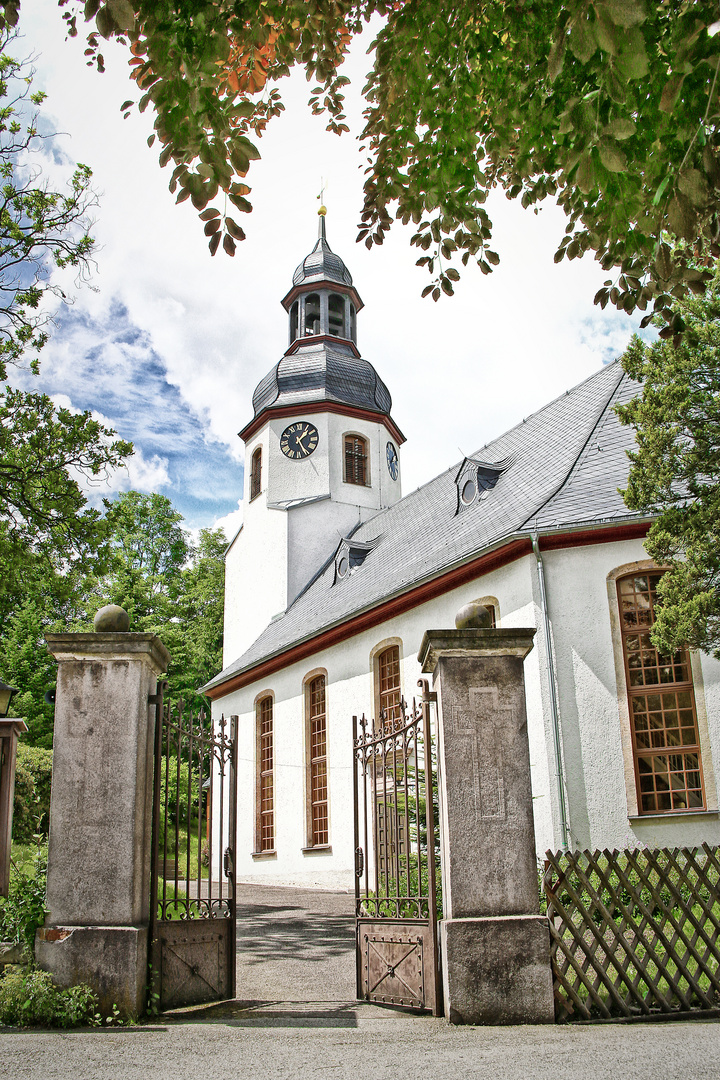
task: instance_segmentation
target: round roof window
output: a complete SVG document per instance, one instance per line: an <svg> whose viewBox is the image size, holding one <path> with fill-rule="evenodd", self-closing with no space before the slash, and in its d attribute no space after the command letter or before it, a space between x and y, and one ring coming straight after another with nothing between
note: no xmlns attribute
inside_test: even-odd
<svg viewBox="0 0 720 1080"><path fill-rule="evenodd" d="M477 491L476 483L473 478L469 478L465 482L462 488L461 495L462 501L468 506L475 498Z"/></svg>
<svg viewBox="0 0 720 1080"><path fill-rule="evenodd" d="M337 571L338 577L343 578L347 574L349 567L349 562L347 556L343 555L338 561L337 566Z"/></svg>

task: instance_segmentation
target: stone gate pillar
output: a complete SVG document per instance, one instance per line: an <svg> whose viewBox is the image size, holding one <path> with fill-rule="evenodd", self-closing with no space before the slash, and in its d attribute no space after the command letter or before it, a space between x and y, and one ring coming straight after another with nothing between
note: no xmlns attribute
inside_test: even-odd
<svg viewBox="0 0 720 1080"><path fill-rule="evenodd" d="M538 889L523 670L523 660L532 648L535 629L469 629L426 631L418 657L424 672L431 673L438 696L438 762L444 917L440 929L445 1015L453 1023L484 1024L541 1023L554 1021L549 935L546 918L539 915Z"/></svg>
<svg viewBox="0 0 720 1080"><path fill-rule="evenodd" d="M101 632L47 634L47 648L58 661L50 816L47 895L48 916L36 939L36 958L40 966L51 973L59 986L87 982L98 994L103 1009L116 1003L125 1013L142 1014L146 999L150 882L151 830L155 709L147 699L156 692L157 676L166 671L170 656L158 637L149 633Z"/></svg>

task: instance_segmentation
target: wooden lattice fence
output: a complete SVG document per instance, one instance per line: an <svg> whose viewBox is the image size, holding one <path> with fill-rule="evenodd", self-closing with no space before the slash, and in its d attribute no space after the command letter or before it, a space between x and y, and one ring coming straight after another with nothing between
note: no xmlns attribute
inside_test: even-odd
<svg viewBox="0 0 720 1080"><path fill-rule="evenodd" d="M550 928L556 1019L560 1021L676 1013L720 1008L720 848L703 844L702 848L560 853L548 852L543 882Z"/></svg>

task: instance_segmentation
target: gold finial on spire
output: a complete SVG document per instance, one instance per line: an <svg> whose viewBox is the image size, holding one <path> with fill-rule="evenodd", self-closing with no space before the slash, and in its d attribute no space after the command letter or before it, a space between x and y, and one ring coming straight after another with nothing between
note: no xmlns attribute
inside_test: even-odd
<svg viewBox="0 0 720 1080"><path fill-rule="evenodd" d="M324 204L324 195L327 184L325 180L321 176L321 189L319 195L316 197L321 201L321 205L318 211L318 215L322 217L326 216L327 210Z"/></svg>

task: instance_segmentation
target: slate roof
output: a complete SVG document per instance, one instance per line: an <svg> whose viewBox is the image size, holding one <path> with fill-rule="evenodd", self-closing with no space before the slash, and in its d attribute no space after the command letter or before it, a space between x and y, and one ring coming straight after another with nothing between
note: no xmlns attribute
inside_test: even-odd
<svg viewBox="0 0 720 1080"><path fill-rule="evenodd" d="M334 546L323 569L281 616L273 620L249 649L208 684L210 688L295 645L492 548L498 547L518 534L567 526L594 525L638 517L625 506L616 489L626 481L628 466L626 451L634 446L633 430L622 426L613 411L614 404L632 397L638 388L615 361L472 455L489 463L502 461L505 467L494 488L480 501L458 513L457 477L461 462L361 525L353 534L353 541L377 541L359 568L335 584Z"/></svg>
<svg viewBox="0 0 720 1080"><path fill-rule="evenodd" d="M260 382L254 391L252 400L255 418L266 409L317 403L325 401L350 405L386 415L390 414L392 403L391 394L370 363L356 355L352 349L340 343L330 343L323 341L312 345L302 346L295 352L282 358Z"/></svg>
<svg viewBox="0 0 720 1080"><path fill-rule="evenodd" d="M312 282L329 281L352 286L352 277L341 257L334 253L327 242L325 230L325 216L319 216L319 238L313 250L297 267L293 276L293 286Z"/></svg>

